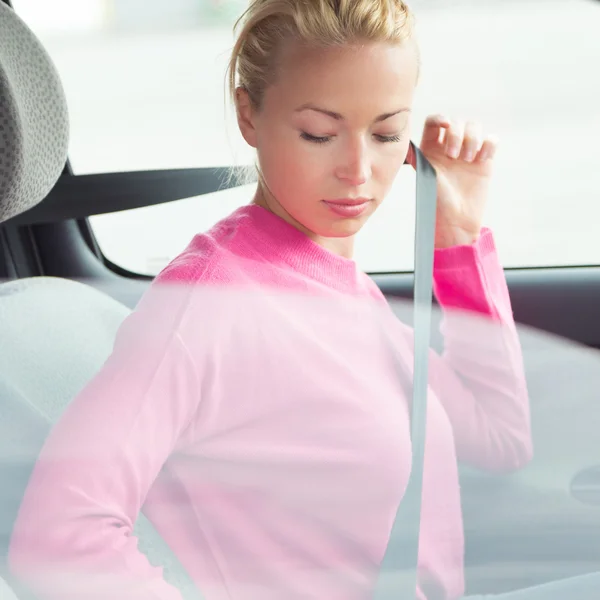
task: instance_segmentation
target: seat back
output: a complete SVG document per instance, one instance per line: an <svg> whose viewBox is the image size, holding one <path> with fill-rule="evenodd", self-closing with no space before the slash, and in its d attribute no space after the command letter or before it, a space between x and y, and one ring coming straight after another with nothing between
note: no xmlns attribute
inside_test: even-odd
<svg viewBox="0 0 600 600"><path fill-rule="evenodd" d="M116 332L129 310L108 296L87 285L65 279L46 277L35 277L0 283L0 290L0 449L0 574L7 576L6 563L8 545L17 511L35 461L47 435L68 404L100 368L111 352ZM66 164L69 134L67 104L57 71L41 43L21 19L0 0L0 224L40 203L56 184ZM181 589L185 598L196 598L195 586L175 556L147 519L141 514L135 527L141 547L152 564L163 567L166 579ZM0 586L0 597L5 598L4 591Z"/></svg>

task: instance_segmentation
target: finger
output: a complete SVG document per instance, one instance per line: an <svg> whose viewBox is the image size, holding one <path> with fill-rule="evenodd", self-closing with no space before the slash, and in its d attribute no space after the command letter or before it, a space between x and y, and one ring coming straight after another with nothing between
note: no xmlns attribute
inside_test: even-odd
<svg viewBox="0 0 600 600"><path fill-rule="evenodd" d="M445 138L445 150L447 155L451 158L455 159L459 158L461 152L464 136L464 123L460 122L453 122L446 131Z"/></svg>
<svg viewBox="0 0 600 600"><path fill-rule="evenodd" d="M439 114L437 115L432 115L428 116L425 122L422 139L424 143L442 143L444 131L451 127L451 120L443 115Z"/></svg>
<svg viewBox="0 0 600 600"><path fill-rule="evenodd" d="M416 170L416 155L414 151L414 148L412 143L410 143L408 149L407 155L405 159L404 163L414 167Z"/></svg>
<svg viewBox="0 0 600 600"><path fill-rule="evenodd" d="M494 136L488 136L482 145L481 149L476 157L476 161L480 162L484 162L493 159L496 153L498 144L498 139Z"/></svg>
<svg viewBox="0 0 600 600"><path fill-rule="evenodd" d="M483 141L482 128L478 123L470 121L466 124L460 158L467 162L471 162L475 159L482 147Z"/></svg>

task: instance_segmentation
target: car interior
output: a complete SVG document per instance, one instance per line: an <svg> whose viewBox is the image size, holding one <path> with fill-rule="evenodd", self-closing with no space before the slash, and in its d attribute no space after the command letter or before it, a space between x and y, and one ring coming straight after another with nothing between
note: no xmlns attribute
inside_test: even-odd
<svg viewBox="0 0 600 600"><path fill-rule="evenodd" d="M229 166L82 174L74 172L69 159L70 120L66 96L59 72L40 39L6 0L0 0L0 399L0 598L31 598L11 576L5 563L11 530L30 472L47 434L70 401L101 366L110 353L117 330L152 281L152 276L131 273L105 257L97 241L89 218L204 196L236 184L228 180ZM596 570L600 564L600 409L600 320L597 313L600 294L600 265L571 265L505 269L515 317L519 326L531 401L535 456L530 464L516 473L492 475L461 467L466 546L466 582L468 594L497 593ZM166 579L178 586L187 600L202 595L148 520L141 514L135 528L142 548L153 564L164 566ZM369 273L391 302L412 299L413 275L409 271Z"/></svg>

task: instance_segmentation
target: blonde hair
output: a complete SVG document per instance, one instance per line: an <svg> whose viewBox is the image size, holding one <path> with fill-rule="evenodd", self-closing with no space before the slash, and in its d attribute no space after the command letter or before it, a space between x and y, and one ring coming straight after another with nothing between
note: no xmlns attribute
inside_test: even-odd
<svg viewBox="0 0 600 600"><path fill-rule="evenodd" d="M236 91L239 86L246 91L254 109L260 110L266 89L275 82L282 48L289 41L325 48L356 42L384 42L400 45L413 40L415 19L412 11L404 0L250 0L249 6L235 24L234 31L238 32L227 69L228 92L233 105L237 106ZM255 181L255 175L265 185L259 165L252 167L232 167L227 185L244 185ZM419 62L419 49L415 42L414 48Z"/></svg>
<svg viewBox="0 0 600 600"><path fill-rule="evenodd" d="M237 86L246 90L253 106L260 109L265 91L275 80L280 52L284 42L293 41L323 47L338 46L358 41L383 42L402 44L414 36L414 15L404 0L250 0L250 5L235 24L235 31L241 26L231 54L228 69L228 86L231 99L234 103Z"/></svg>

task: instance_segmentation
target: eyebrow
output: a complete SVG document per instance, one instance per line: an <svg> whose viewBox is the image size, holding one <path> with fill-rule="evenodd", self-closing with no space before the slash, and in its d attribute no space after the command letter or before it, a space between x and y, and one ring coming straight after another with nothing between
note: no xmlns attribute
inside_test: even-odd
<svg viewBox="0 0 600 600"><path fill-rule="evenodd" d="M339 113L321 108L312 104L308 103L301 106L297 108L295 112L301 112L307 110L318 112L326 115L336 120L341 121L345 118ZM373 122L381 122L386 120L398 114L405 112L410 112L410 108L402 108L398 110L390 113L385 113L377 117Z"/></svg>

